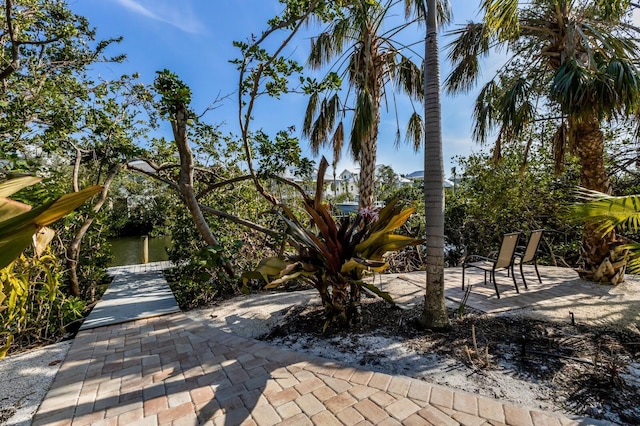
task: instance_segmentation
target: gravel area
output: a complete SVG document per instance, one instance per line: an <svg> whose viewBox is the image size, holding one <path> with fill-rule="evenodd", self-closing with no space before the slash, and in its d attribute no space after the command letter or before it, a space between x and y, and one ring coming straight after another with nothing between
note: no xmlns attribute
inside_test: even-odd
<svg viewBox="0 0 640 426"><path fill-rule="evenodd" d="M5 358L0 361L0 424L27 426L31 424L31 420L51 385L54 378L71 345L71 341L65 341Z"/></svg>

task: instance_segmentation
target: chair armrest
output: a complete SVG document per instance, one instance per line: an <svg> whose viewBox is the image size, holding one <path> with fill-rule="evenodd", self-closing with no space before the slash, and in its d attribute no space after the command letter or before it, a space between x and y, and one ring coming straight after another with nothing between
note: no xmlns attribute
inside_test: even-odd
<svg viewBox="0 0 640 426"><path fill-rule="evenodd" d="M497 259L482 256L478 255L472 255L468 257L467 257L463 263L463 266L474 261L479 260L484 260L492 262L495 262L496 260Z"/></svg>

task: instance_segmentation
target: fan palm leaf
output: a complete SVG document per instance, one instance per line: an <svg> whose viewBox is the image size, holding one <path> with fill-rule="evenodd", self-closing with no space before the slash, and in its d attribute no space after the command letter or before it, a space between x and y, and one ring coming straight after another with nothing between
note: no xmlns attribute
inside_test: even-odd
<svg viewBox="0 0 640 426"><path fill-rule="evenodd" d="M579 220L598 224L597 231L604 235L616 230L621 230L627 232L637 233L640 229L640 195L618 196L612 196L602 193L582 188L579 192L579 196L584 202L572 206L571 211L572 216Z"/></svg>

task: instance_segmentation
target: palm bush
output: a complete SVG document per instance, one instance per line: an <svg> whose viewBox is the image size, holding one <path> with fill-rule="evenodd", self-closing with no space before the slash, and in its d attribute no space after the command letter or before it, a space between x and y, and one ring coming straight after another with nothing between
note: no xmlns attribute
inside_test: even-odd
<svg viewBox="0 0 640 426"><path fill-rule="evenodd" d="M572 218L588 223L594 227L596 233L605 236L615 231L619 234L612 250L616 265L606 261L595 273L595 281L601 280L609 268L618 271L615 277L610 281L614 284L624 281L625 268L632 273L640 273L640 243L621 235L637 236L640 229L640 195L612 196L602 193L585 189L581 189L579 194L583 201L572 206L571 211Z"/></svg>

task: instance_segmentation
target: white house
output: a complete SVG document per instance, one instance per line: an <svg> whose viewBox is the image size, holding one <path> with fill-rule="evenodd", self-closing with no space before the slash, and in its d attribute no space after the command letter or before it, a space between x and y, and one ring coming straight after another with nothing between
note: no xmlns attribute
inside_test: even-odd
<svg viewBox="0 0 640 426"><path fill-rule="evenodd" d="M408 179L415 182L416 181L423 181L424 179L424 171L422 170L418 170L420 171L415 171L405 176ZM451 180L447 179L444 179L443 185L445 189L454 188L454 184Z"/></svg>

